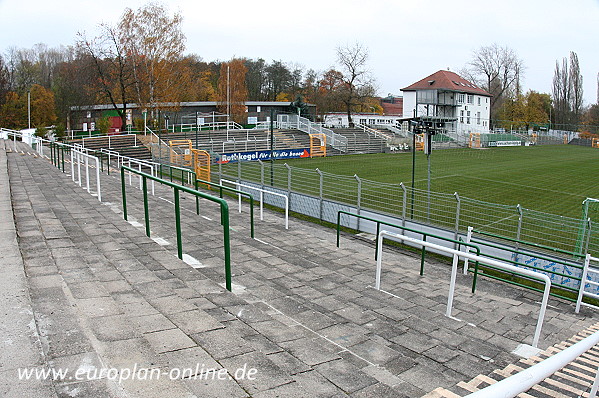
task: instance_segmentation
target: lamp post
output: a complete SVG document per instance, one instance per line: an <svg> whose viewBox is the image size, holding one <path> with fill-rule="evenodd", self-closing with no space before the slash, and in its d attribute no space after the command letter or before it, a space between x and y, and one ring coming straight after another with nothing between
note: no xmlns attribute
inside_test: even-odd
<svg viewBox="0 0 599 398"><path fill-rule="evenodd" d="M31 129L31 102L30 97L31 99L31 94L29 90L28 92L28 128Z"/></svg>
<svg viewBox="0 0 599 398"><path fill-rule="evenodd" d="M271 164L270 170L270 174L271 186L274 186L274 129L273 122L274 114L274 110L275 109L271 108L270 117L270 166Z"/></svg>
<svg viewBox="0 0 599 398"><path fill-rule="evenodd" d="M198 148L198 143L199 125L199 114L197 110L196 113L196 128L195 143L195 147Z"/></svg>

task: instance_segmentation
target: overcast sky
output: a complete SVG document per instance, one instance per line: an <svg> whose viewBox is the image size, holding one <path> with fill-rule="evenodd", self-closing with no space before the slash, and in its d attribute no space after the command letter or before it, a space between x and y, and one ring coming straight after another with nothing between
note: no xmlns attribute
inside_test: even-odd
<svg viewBox="0 0 599 398"><path fill-rule="evenodd" d="M172 0L163 2L171 12L180 12L184 17L183 30L187 38L186 53L195 53L207 61L226 60L235 57L262 58L268 61L279 60L322 71L335 65L335 47L360 42L370 50L369 67L378 84L379 95L401 94L400 89L441 69L459 70L471 59L473 50L495 43L513 48L526 65L523 84L525 88L550 93L556 61L568 56L570 51L577 52L584 81L584 96L587 105L597 101L597 74L599 70L599 0L506 0L496 1L452 0L300 0ZM147 0L0 0L0 53L4 54L9 47L30 48L37 43L44 43L51 47L74 44L77 31L84 31L93 37L100 22L116 23L126 6L135 9L145 4Z"/></svg>

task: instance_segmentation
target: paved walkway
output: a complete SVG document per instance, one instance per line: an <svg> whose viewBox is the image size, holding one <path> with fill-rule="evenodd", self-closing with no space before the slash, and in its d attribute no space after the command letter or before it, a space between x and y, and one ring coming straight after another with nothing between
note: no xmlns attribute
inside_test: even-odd
<svg viewBox="0 0 599 398"><path fill-rule="evenodd" d="M3 151L0 146L0 164L7 164L20 253L2 258L3 271L12 262L16 279L6 286L22 296L21 307L10 306L9 316L23 316L22 326L16 321L7 335L28 331L34 314L35 326L18 352L32 351L31 359L17 361L17 353L0 353L3 395L24 396L19 392L52 391L38 396L124 397L317 397L419 397L436 388L450 386L517 361L511 352L518 344L531 342L539 306L540 295L488 280L481 280L475 296L469 292L470 277L459 276L452 320L444 316L450 268L428 260L424 277L418 275L419 259L387 248L384 257L383 289L389 293L374 290L373 245L346 237L336 250L334 231L293 219L287 232L280 213L265 212L265 221L256 221L256 240L249 239L249 216L245 205L242 213L231 212L234 294L224 291L222 234L216 206L202 202L202 216L195 215L195 200L183 196L183 251L200 262L193 267L176 257L172 191L156 185L156 195L149 198L152 238L161 238L170 244L162 246L144 235L143 225L122 220L119 175L102 176L102 204L43 159ZM575 316L572 304L551 299L541 340L543 348L564 340L597 321L590 310ZM134 369L159 369L163 376L156 380L121 380L109 372L94 380L78 380L74 374L60 380L25 382L14 377L17 368L35 366L50 368L84 369L92 374L100 369L120 369L121 379ZM14 224L4 209L12 203L6 197L7 170L0 168L1 233L6 223L14 236ZM129 216L143 223L142 194L134 187L128 187ZM229 372L223 380L205 380L207 368ZM11 294L1 299L17 300L18 295ZM187 370L184 378L175 373Z"/></svg>

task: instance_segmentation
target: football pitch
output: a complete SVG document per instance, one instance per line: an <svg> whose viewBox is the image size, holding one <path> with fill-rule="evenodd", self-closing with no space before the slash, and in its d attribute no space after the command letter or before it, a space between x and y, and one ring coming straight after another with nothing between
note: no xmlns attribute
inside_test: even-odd
<svg viewBox="0 0 599 398"><path fill-rule="evenodd" d="M513 205L519 204L528 209L576 218L580 218L583 199L588 197L599 198L599 149L572 145L552 145L548 146L514 147L481 149L444 149L432 151L431 159L431 191L452 194L456 191L460 196L496 204ZM322 158L286 160L290 166L309 169L318 169L324 172L348 176L358 175L362 179L387 183L411 185L412 173L412 153L407 153L333 156ZM427 190L427 157L420 151L415 158L415 188Z"/></svg>

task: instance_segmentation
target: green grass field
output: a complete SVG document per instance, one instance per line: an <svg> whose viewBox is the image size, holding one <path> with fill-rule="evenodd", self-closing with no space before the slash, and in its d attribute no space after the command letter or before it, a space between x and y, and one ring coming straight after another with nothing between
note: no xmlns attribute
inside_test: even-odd
<svg viewBox="0 0 599 398"><path fill-rule="evenodd" d="M457 191L460 196L492 203L511 205L519 204L527 209L577 218L581 217L581 202L588 197L599 198L599 173L595 169L599 164L599 149L570 145L515 147L484 149L455 149L435 150L431 156L431 191L452 194ZM285 161L291 166L310 169L318 169L329 173L350 176L355 174L364 179L381 182L411 185L412 157L411 153L391 154L353 155L308 159L298 159ZM415 188L427 189L427 160L425 154L417 153L416 160Z"/></svg>

